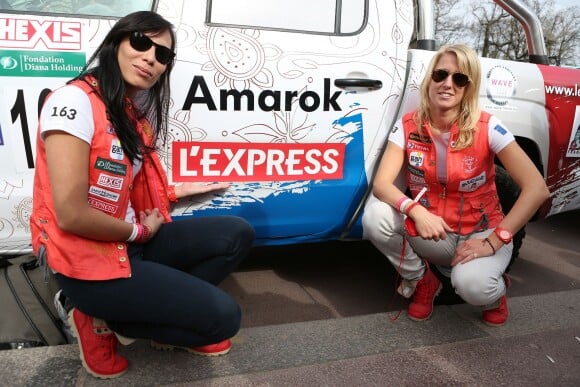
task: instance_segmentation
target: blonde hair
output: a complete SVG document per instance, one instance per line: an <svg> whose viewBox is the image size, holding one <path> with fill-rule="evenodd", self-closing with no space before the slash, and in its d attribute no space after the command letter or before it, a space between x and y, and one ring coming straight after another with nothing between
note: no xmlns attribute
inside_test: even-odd
<svg viewBox="0 0 580 387"><path fill-rule="evenodd" d="M457 59L459 71L467 75L470 81L464 88L464 94L460 104L459 114L456 119L459 127L459 133L454 150L459 150L472 145L473 141L473 134L480 116L479 97L479 92L481 80L481 68L479 59L475 51L466 45L460 44L444 45L436 52L429 65L425 76L420 87L420 104L415 116L416 123L420 134L423 135L423 125L426 121L431 122L431 117L429 91L429 86L432 81L431 75L440 59L444 54L453 54Z"/></svg>

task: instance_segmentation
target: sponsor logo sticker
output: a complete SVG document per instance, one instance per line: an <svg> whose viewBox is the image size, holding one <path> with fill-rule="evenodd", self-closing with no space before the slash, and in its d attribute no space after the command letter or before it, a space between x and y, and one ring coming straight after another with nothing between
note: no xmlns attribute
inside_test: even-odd
<svg viewBox="0 0 580 387"><path fill-rule="evenodd" d="M91 207L102 211L105 212L113 214L117 212L118 206L107 203L92 197L88 197L88 203Z"/></svg>
<svg viewBox="0 0 580 387"><path fill-rule="evenodd" d="M419 150L425 152L429 152L431 148L430 147L423 144L418 143L409 141L407 145L408 149L412 149Z"/></svg>
<svg viewBox="0 0 580 387"><path fill-rule="evenodd" d="M338 99L342 91L333 91L331 78L324 78L323 92L322 96L316 90L277 90L265 89L256 95L253 90L221 89L219 99L213 97L203 76L194 76L185 100L182 109L188 111L192 109L192 105L197 104L205 105L209 111L232 111L253 111L257 108L262 111L292 111L296 105L305 112L311 112L321 109L325 111L342 111ZM219 100L219 107L215 102Z"/></svg>
<svg viewBox="0 0 580 387"><path fill-rule="evenodd" d="M486 180L486 174L487 173L483 172L481 174L475 177L466 180L460 181L459 186L459 191L462 192L472 192L476 190L484 184Z"/></svg>
<svg viewBox="0 0 580 387"><path fill-rule="evenodd" d="M74 52L25 51L5 50L0 50L0 76L37 77L52 77L65 78L77 76L83 68L86 62L86 53Z"/></svg>
<svg viewBox="0 0 580 387"><path fill-rule="evenodd" d="M127 172L127 167L126 165L109 160L98 157L95 163L95 168L107 172L122 176L126 176Z"/></svg>
<svg viewBox="0 0 580 387"><path fill-rule="evenodd" d="M463 168L465 173L472 173L475 171L477 160L474 156L470 156L468 155L463 157Z"/></svg>
<svg viewBox="0 0 580 387"><path fill-rule="evenodd" d="M424 179L425 173L424 171L413 167L414 166L409 165L408 168L408 169L410 173L411 174Z"/></svg>
<svg viewBox="0 0 580 387"><path fill-rule="evenodd" d="M81 22L75 21L64 21L61 19L45 19L39 20L23 18L14 18L2 17L0 20L0 47L7 48L37 49L43 47L50 50L80 50L82 41L82 27Z"/></svg>
<svg viewBox="0 0 580 387"><path fill-rule="evenodd" d="M507 132L505 128L504 128L500 125L499 124L495 126L494 129L496 131L502 135L506 135Z"/></svg>
<svg viewBox="0 0 580 387"><path fill-rule="evenodd" d="M580 157L580 106L576 106L575 116L571 132L566 154L567 157L576 158Z"/></svg>
<svg viewBox="0 0 580 387"><path fill-rule="evenodd" d="M121 160L123 159L123 148L122 148L120 140L116 138L112 140L110 152L110 156L112 159Z"/></svg>
<svg viewBox="0 0 580 387"><path fill-rule="evenodd" d="M419 184L410 184L409 187L410 190L413 191L420 191L427 186Z"/></svg>
<svg viewBox="0 0 580 387"><path fill-rule="evenodd" d="M409 164L415 167L420 167L423 165L424 159L424 153L420 151L412 151L409 156Z"/></svg>
<svg viewBox="0 0 580 387"><path fill-rule="evenodd" d="M413 175L415 174L409 174L409 179L411 183L420 184L425 184L426 182L424 178L424 177Z"/></svg>
<svg viewBox="0 0 580 387"><path fill-rule="evenodd" d="M409 135L409 140L415 141L417 142L430 144L432 143L431 139L427 136L421 136L419 133L415 132L411 132Z"/></svg>
<svg viewBox="0 0 580 387"><path fill-rule="evenodd" d="M283 144L269 143L237 143L215 142L173 142L172 176L174 182L195 181L283 181L325 179L343 179L344 159L346 144L342 143L287 143Z"/></svg>
<svg viewBox="0 0 580 387"><path fill-rule="evenodd" d="M89 194L111 201L116 202L118 202L120 195L120 194L101 188L94 186L90 186L89 190Z"/></svg>
<svg viewBox="0 0 580 387"><path fill-rule="evenodd" d="M121 190L124 182L124 179L105 174L106 173L101 173L98 178L97 183L100 186L118 190Z"/></svg>
<svg viewBox="0 0 580 387"><path fill-rule="evenodd" d="M498 64L489 70L486 77L486 94L488 99L495 105L505 107L513 96L516 94L517 88L517 79L509 68Z"/></svg>

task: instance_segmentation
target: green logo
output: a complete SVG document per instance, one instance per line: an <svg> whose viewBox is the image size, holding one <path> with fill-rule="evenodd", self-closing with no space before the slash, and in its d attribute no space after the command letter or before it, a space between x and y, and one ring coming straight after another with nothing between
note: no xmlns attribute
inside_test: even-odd
<svg viewBox="0 0 580 387"><path fill-rule="evenodd" d="M78 75L85 65L86 61L86 57L85 53L74 52L32 51L0 50L0 76L37 77L46 77L69 78Z"/></svg>
<svg viewBox="0 0 580 387"><path fill-rule="evenodd" d="M104 159L98 156L95 164L95 168L118 175L122 176L126 176L127 172L127 168L126 165L109 160Z"/></svg>

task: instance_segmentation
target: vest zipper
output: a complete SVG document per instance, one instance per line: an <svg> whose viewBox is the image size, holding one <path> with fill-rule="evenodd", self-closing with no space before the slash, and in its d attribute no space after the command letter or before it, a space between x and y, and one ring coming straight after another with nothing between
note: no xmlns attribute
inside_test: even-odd
<svg viewBox="0 0 580 387"><path fill-rule="evenodd" d="M443 204L439 206L440 210L440 211L439 215L444 218L446 213L446 207L447 203L446 196L446 184L441 184L442 190L440 190L439 195L438 195L440 199L440 203L442 202Z"/></svg>
<svg viewBox="0 0 580 387"><path fill-rule="evenodd" d="M446 197L446 184L441 184L441 185L443 189L439 194L439 197L443 199L447 198Z"/></svg>

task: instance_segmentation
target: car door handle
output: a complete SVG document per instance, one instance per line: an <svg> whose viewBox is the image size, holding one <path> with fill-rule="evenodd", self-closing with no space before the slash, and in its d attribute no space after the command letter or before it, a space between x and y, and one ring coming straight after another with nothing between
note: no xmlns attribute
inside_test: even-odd
<svg viewBox="0 0 580 387"><path fill-rule="evenodd" d="M382 88L382 83L380 80L357 78L344 78L342 79L335 79L334 85L339 88L366 88L370 90L377 90Z"/></svg>

